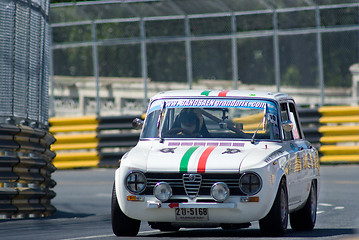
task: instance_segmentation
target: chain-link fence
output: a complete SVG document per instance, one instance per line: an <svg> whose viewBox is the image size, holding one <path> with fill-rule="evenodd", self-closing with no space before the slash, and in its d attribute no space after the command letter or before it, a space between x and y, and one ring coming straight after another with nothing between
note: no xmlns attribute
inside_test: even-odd
<svg viewBox="0 0 359 240"><path fill-rule="evenodd" d="M49 54L50 46L49 41L48 24L49 1L45 0L0 0L0 82L1 86L0 91L0 123L20 123L35 124L35 126L47 125L48 115L48 90L49 68Z"/></svg>
<svg viewBox="0 0 359 240"><path fill-rule="evenodd" d="M45 217L51 215L57 210L50 202L56 195L52 188L57 184L50 176L56 169L51 161L56 155L49 147L56 140L49 132L48 115L49 69L50 64L49 5L49 0L0 0L0 170L0 219Z"/></svg>
<svg viewBox="0 0 359 240"><path fill-rule="evenodd" d="M359 0L318 0L282 1L260 0L247 1L241 0L135 0L133 1L115 1L60 4L53 4L51 10L53 46L53 87L52 94L55 104L51 114L67 114L72 105L79 107L74 112L86 114L122 113L134 102L143 110L149 97L156 91L180 88L250 88L287 91L296 97L300 103L313 105L334 104L350 104L352 82L349 67L359 61ZM84 102L84 97L91 97L91 101ZM61 112L61 107L67 109Z"/></svg>

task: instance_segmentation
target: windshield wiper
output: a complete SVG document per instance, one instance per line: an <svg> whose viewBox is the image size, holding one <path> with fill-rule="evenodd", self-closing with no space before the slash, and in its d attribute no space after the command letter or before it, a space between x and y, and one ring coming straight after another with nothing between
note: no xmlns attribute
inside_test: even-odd
<svg viewBox="0 0 359 240"><path fill-rule="evenodd" d="M254 144L255 142L255 137L262 123L263 123L263 127L265 123L265 120L266 114L264 114L262 121L260 121L258 126L253 135L251 139L251 143Z"/></svg>
<svg viewBox="0 0 359 240"><path fill-rule="evenodd" d="M257 130L258 132L260 125L261 127L262 122L260 122L252 137L251 139L251 143L254 144L255 142L255 137L257 133Z"/></svg>

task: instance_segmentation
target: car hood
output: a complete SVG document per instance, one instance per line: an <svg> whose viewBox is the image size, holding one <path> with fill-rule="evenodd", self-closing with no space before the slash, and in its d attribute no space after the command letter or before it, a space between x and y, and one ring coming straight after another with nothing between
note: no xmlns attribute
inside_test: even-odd
<svg viewBox="0 0 359 240"><path fill-rule="evenodd" d="M280 147L278 145L269 143L260 143L252 144L248 141L238 142L226 142L205 141L197 142L185 141L161 143L156 141L151 144L152 146L148 149L148 153L146 157L146 171L151 172L187 172L200 173L223 172L239 172L241 168L252 168L265 163L265 159Z"/></svg>

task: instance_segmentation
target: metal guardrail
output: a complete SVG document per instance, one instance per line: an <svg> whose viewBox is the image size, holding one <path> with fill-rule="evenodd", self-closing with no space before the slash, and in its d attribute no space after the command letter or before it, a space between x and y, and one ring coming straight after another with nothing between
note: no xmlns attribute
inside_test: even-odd
<svg viewBox="0 0 359 240"><path fill-rule="evenodd" d="M56 196L55 191L49 190L57 184L51 177L51 173L56 170L51 160L55 157L55 153L49 150L50 146L56 139L45 130L32 128L28 126L5 124L0 124L0 214L3 218L24 217L33 217L50 216L56 211L55 207L51 205L50 200Z"/></svg>

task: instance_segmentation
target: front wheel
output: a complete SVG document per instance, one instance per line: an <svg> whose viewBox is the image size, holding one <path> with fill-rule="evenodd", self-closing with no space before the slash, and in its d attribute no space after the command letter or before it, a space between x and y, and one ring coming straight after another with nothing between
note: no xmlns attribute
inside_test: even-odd
<svg viewBox="0 0 359 240"><path fill-rule="evenodd" d="M287 192L286 181L282 179L277 192L276 197L271 209L265 218L259 220L260 229L263 234L267 236L282 236L285 232L287 228L288 222L288 196Z"/></svg>
<svg viewBox="0 0 359 240"><path fill-rule="evenodd" d="M290 214L290 223L293 230L301 230L299 231L311 230L314 228L316 220L317 202L317 188L315 182L312 182L310 192L307 200L303 208Z"/></svg>
<svg viewBox="0 0 359 240"><path fill-rule="evenodd" d="M117 236L135 236L138 234L140 226L141 221L139 220L133 219L125 215L120 208L117 199L116 194L115 183L113 186L111 208L112 225L113 233Z"/></svg>

